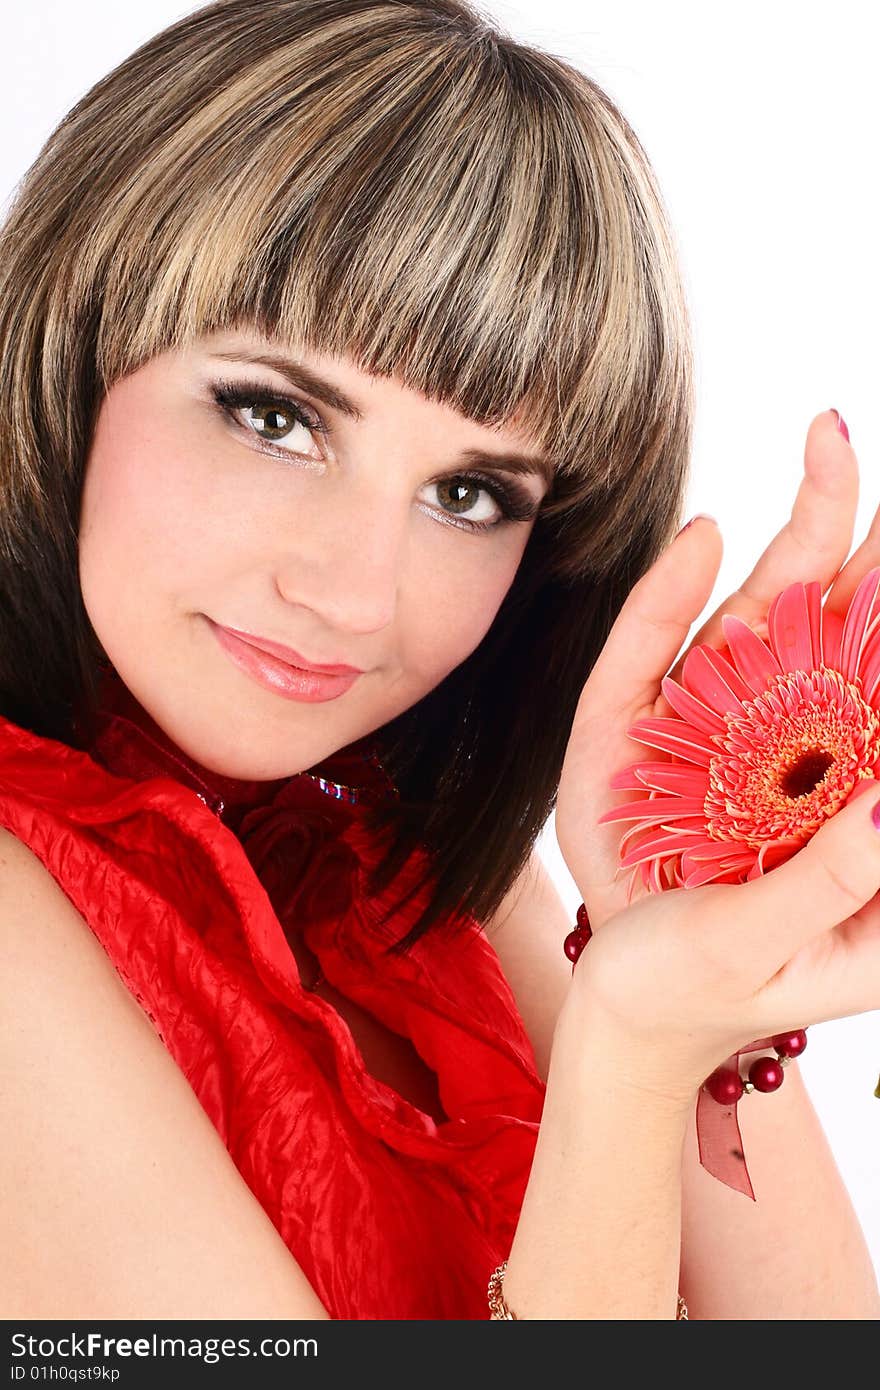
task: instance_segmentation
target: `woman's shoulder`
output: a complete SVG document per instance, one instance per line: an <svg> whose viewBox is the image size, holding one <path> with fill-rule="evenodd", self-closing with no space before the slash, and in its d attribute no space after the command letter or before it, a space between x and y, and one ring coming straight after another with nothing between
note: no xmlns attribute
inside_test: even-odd
<svg viewBox="0 0 880 1390"><path fill-rule="evenodd" d="M0 1203L0 1246L14 1254L0 1275L0 1316L61 1317L321 1317L325 1315L303 1274L240 1175L195 1094L85 922L34 853L6 829L0 830L0 1067L4 1130L15 1142L0 1146L0 1190L16 1196Z"/></svg>
<svg viewBox="0 0 880 1390"><path fill-rule="evenodd" d="M5 934L12 928L17 917L29 914L33 894L41 907L56 897L66 902L52 875L34 851L9 828L0 825L0 924Z"/></svg>
<svg viewBox="0 0 880 1390"><path fill-rule="evenodd" d="M88 1004L97 989L109 990L139 1013L104 950L39 856L10 830L0 826L0 988L7 1009L29 1007L33 1002L32 988L43 999L54 990L63 988L68 1008Z"/></svg>

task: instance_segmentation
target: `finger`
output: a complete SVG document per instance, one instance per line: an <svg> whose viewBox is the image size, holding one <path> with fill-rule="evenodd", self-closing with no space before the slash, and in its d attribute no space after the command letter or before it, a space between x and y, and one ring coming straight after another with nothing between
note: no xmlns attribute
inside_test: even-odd
<svg viewBox="0 0 880 1390"><path fill-rule="evenodd" d="M820 580L823 593L833 581L847 557L852 542L858 499L858 468L855 453L837 426L837 413L831 409L815 417L808 430L804 455L804 474L787 524L777 533L739 589L725 599L700 628L687 650L702 642L719 650L724 644L721 617L731 613L754 627L760 627L775 596L791 583ZM872 546L880 561L880 516L876 517ZM669 674L680 683L686 650ZM658 715L673 712L663 696ZM851 573L852 591L864 571Z"/></svg>
<svg viewBox="0 0 880 1390"><path fill-rule="evenodd" d="M880 898L876 894L866 905L839 925L801 950L788 968L776 976L764 991L765 1000L772 1004L773 1016L799 1019L817 1023L880 1009Z"/></svg>
<svg viewBox="0 0 880 1390"><path fill-rule="evenodd" d="M584 686L574 718L575 729L582 721L632 722L647 704L652 704L670 658L678 651L694 620L708 601L721 560L723 546L720 530L712 517L700 516L684 527L630 592L620 610L602 650Z"/></svg>
<svg viewBox="0 0 880 1390"><path fill-rule="evenodd" d="M880 510L875 514L866 537L852 555L835 579L823 605L827 610L832 611L844 617L854 594L861 580L868 571L880 564Z"/></svg>
<svg viewBox="0 0 880 1390"><path fill-rule="evenodd" d="M731 925L737 951L744 951L758 965L767 980L784 967L799 950L843 922L867 904L880 889L880 830L874 823L871 812L880 800L880 785L871 777L859 783L843 807L825 823L795 855L757 879L732 888L735 920Z"/></svg>
<svg viewBox="0 0 880 1390"><path fill-rule="evenodd" d="M610 790L611 776L625 764L645 754L644 745L627 737L627 729L643 715L652 712L661 679L711 593L720 564L723 546L718 525L710 518L697 518L684 528L630 591L585 684L574 717L559 785L555 815L557 840L566 863L581 888L610 885L618 870L619 827L594 825L598 815L621 801L621 793ZM590 834L583 834L586 815L591 821Z"/></svg>
<svg viewBox="0 0 880 1390"><path fill-rule="evenodd" d="M880 564L880 507L874 514L864 539L837 575L825 600L825 607L843 617L861 580L868 571Z"/></svg>

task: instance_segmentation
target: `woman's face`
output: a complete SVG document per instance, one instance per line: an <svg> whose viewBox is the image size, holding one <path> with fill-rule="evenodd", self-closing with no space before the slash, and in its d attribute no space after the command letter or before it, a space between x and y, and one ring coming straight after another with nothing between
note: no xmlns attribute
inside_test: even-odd
<svg viewBox="0 0 880 1390"><path fill-rule="evenodd" d="M102 403L87 463L80 522L80 574L85 607L103 649L132 694L181 749L208 768L235 777L275 779L303 770L414 705L472 652L486 633L516 572L548 483L539 470L516 474L500 467L512 453L537 458L524 435L487 429L391 380L362 374L349 360L295 352L248 333L207 336L183 353L164 354L113 386ZM363 672L337 697L312 703L290 697L290 670L223 629L291 648L311 663L355 666ZM525 520L504 520L504 489L519 501ZM221 383L243 390L241 399L217 403ZM283 357L296 378L254 356Z"/></svg>

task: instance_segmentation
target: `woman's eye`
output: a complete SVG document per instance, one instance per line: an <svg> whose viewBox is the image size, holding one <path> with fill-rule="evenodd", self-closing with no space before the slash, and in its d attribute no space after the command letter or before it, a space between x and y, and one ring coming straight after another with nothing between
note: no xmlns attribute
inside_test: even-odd
<svg viewBox="0 0 880 1390"><path fill-rule="evenodd" d="M292 412L274 407L255 406L249 408L251 412L249 423L253 426L254 431L271 443L280 443L299 428L309 434L308 427L304 421L295 417Z"/></svg>
<svg viewBox="0 0 880 1390"><path fill-rule="evenodd" d="M473 531L487 531L516 522L530 522L538 515L542 504L527 489L514 481L472 473L464 473L450 476L428 485L438 491L440 510L449 523ZM478 501L481 493L484 501Z"/></svg>
<svg viewBox="0 0 880 1390"><path fill-rule="evenodd" d="M255 384L220 381L211 386L211 393L221 415L255 438L260 451L278 459L293 456L315 460L322 457L320 451L311 454L308 447L316 445L314 436L330 434L322 420L297 401ZM448 476L427 485L436 492L437 502L429 505L445 522L470 531L487 531L511 522L531 521L540 510L541 503L517 483L479 474L461 473Z"/></svg>
<svg viewBox="0 0 880 1390"><path fill-rule="evenodd" d="M436 492L440 510L475 527L494 526L504 520L505 512L497 499L498 495L492 487L486 485L482 480L464 474L439 480L429 485Z"/></svg>
<svg viewBox="0 0 880 1390"><path fill-rule="evenodd" d="M312 436L329 432L322 421L292 399L274 394L261 387L247 387L218 382L212 389L215 402L222 412L256 437L258 443L267 447L265 451L281 457L286 453L307 454L314 443Z"/></svg>

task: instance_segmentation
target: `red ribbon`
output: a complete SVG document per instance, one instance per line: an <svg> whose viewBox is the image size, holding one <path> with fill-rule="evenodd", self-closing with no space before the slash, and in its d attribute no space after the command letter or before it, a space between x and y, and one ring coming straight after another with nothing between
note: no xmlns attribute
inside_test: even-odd
<svg viewBox="0 0 880 1390"><path fill-rule="evenodd" d="M720 1182L756 1200L748 1171L737 1114L737 1102L727 1105L717 1102L703 1086L697 1099L696 1122L700 1161L703 1167ZM772 1038L763 1038L748 1044L735 1053L723 1064L724 1068L739 1071L739 1059L743 1055L773 1047Z"/></svg>

